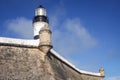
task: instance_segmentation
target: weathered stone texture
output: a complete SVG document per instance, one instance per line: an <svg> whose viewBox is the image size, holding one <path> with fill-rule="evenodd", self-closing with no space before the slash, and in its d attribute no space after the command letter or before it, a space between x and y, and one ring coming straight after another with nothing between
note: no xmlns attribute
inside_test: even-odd
<svg viewBox="0 0 120 80"><path fill-rule="evenodd" d="M45 70L47 69L46 66L49 66L48 63L46 63L42 56L45 53L42 53L39 49L31 48L16 47L8 46L0 46L0 80L48 80L45 78L52 78L49 76L53 75Z"/></svg>

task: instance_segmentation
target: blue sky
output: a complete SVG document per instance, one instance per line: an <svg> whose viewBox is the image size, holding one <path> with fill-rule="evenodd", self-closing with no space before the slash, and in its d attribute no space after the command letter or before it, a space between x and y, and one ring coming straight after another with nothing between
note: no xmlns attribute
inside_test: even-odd
<svg viewBox="0 0 120 80"><path fill-rule="evenodd" d="M3 37L21 38L26 39L32 39L33 37L33 31L32 22L34 15L34 10L41 4L46 8L48 17L49 17L49 22L50 27L52 30L52 37L54 49L67 59L78 67L78 68L89 71L98 72L99 68L102 67L105 69L105 76L106 74L105 80L119 80L120 78L120 26L120 1L118 0L0 0L0 36Z"/></svg>

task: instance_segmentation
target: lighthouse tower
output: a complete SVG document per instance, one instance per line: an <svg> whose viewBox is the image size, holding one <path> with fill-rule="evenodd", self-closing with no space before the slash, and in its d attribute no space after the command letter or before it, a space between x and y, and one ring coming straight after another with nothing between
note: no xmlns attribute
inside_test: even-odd
<svg viewBox="0 0 120 80"><path fill-rule="evenodd" d="M46 15L46 10L41 4L35 11L35 16L33 21L34 33L34 39L36 40L40 40L40 42L39 46L40 50L44 52L45 53L46 53L52 48L51 37L51 33L52 33L49 27L48 22L48 17Z"/></svg>
<svg viewBox="0 0 120 80"><path fill-rule="evenodd" d="M46 9L44 7L43 8L41 4L35 11L35 16L33 20L34 34L34 39L39 39L39 31L42 30L40 29L46 25L47 27L48 25L48 17L46 15Z"/></svg>

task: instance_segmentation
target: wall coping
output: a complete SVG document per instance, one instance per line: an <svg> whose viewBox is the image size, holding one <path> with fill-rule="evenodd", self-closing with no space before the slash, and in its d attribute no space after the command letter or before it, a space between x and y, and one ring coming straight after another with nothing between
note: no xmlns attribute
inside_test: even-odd
<svg viewBox="0 0 120 80"><path fill-rule="evenodd" d="M39 41L40 43L39 39L35 40L31 39L32 40L26 39L22 39L10 38L0 37L0 44L4 45L17 46L31 47L38 47L39 45Z"/></svg>
<svg viewBox="0 0 120 80"><path fill-rule="evenodd" d="M75 65L71 64L70 62L60 55L59 56L59 52L58 54L55 50L51 49L50 52L59 59L65 63L69 66L71 67L78 72L84 74L91 75L95 76L102 77L100 73L90 72L78 69Z"/></svg>

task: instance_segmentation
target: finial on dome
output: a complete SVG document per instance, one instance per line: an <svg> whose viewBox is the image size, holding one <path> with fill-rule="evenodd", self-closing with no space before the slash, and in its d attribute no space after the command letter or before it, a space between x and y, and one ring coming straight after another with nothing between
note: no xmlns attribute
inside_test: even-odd
<svg viewBox="0 0 120 80"><path fill-rule="evenodd" d="M41 4L38 8L44 8Z"/></svg>

